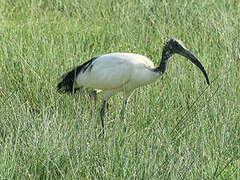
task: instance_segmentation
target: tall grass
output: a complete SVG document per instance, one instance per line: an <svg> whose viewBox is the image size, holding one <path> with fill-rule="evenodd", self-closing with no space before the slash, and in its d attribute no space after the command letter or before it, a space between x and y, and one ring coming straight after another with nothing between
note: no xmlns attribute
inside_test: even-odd
<svg viewBox="0 0 240 180"><path fill-rule="evenodd" d="M239 79L240 63L240 6L239 1L233 0L174 1L142 0L129 1L125 0L79 1L70 0L44 1L10 1L2 0L0 8L0 86L4 95L0 97L0 179L238 179L240 163L240 83ZM157 65L160 61L163 44L171 37L179 38L199 58L209 73L211 85L207 86L201 72L182 57L174 56L169 63L166 75L155 84L137 89L129 101L126 114L127 122L127 132L123 133L120 117L121 95L111 98L106 119L105 137L97 138L101 128L95 129L93 123L99 119L98 110L101 99L101 94L96 108L89 96L81 93L70 96L56 93L56 86L62 74L92 57L111 52L130 52L142 54L150 58Z"/></svg>

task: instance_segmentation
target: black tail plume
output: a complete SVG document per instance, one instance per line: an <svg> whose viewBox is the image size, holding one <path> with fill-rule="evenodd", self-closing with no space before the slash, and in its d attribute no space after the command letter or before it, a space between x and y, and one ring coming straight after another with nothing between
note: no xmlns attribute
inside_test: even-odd
<svg viewBox="0 0 240 180"><path fill-rule="evenodd" d="M74 83L77 76L80 72L84 72L83 73L89 68L91 71L93 61L98 57L96 57L75 68L69 72L63 75L62 77L62 81L57 85L57 89L59 92L68 93L73 93L80 89L79 87L74 87Z"/></svg>

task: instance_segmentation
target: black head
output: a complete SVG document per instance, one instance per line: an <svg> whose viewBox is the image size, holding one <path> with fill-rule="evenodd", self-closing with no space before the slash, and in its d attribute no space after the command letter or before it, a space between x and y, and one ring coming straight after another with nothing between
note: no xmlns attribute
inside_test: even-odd
<svg viewBox="0 0 240 180"><path fill-rule="evenodd" d="M185 57L188 59L197 66L201 70L205 77L208 84L210 84L209 81L208 76L203 66L200 62L194 55L194 54L187 49L181 41L173 38L169 39L164 46L162 54L162 59L160 65L157 69L162 72L162 75L165 72L167 64L168 59L174 54L176 53Z"/></svg>
<svg viewBox="0 0 240 180"><path fill-rule="evenodd" d="M177 53L180 54L180 53L185 51L186 49L183 43L179 40L172 38L168 40L165 44L163 50L163 55L168 56L169 59L173 54Z"/></svg>

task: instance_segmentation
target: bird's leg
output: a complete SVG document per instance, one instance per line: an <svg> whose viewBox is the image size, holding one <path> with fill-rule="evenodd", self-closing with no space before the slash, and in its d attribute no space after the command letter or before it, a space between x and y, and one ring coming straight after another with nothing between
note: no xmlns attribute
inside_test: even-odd
<svg viewBox="0 0 240 180"><path fill-rule="evenodd" d="M104 133L104 123L105 113L105 109L106 101L104 100L101 107L100 112L101 121L103 130L103 135Z"/></svg>
<svg viewBox="0 0 240 180"><path fill-rule="evenodd" d="M92 98L94 102L94 107L92 111L92 121L93 127L97 128L97 123L98 125L97 120L96 112L97 98L97 93L94 89L94 91L90 91L89 94L91 99Z"/></svg>
<svg viewBox="0 0 240 180"><path fill-rule="evenodd" d="M97 91L94 90L89 93L89 94L91 98L93 98L95 104L96 106L97 100Z"/></svg>
<svg viewBox="0 0 240 180"><path fill-rule="evenodd" d="M127 103L127 100L124 100L122 107L121 114L121 119L123 122L123 127L125 133L126 131L126 125L125 112L126 107Z"/></svg>

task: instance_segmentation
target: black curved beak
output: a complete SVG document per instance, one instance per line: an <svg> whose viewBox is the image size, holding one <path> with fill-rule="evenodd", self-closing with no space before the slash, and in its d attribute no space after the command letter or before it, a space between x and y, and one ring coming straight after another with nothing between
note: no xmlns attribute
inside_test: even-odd
<svg viewBox="0 0 240 180"><path fill-rule="evenodd" d="M201 70L205 77L208 85L210 85L209 79L207 73L204 68L202 64L200 62L195 56L194 54L187 49L186 48L182 48L184 49L178 50L174 53L177 53L185 57L191 61L193 63Z"/></svg>

